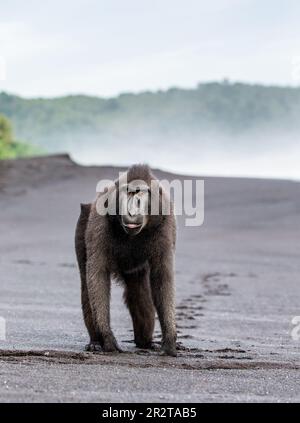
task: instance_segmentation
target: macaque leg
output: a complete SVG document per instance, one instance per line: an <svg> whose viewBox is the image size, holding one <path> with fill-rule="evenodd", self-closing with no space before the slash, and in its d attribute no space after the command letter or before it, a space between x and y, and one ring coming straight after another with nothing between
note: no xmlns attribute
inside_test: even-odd
<svg viewBox="0 0 300 423"><path fill-rule="evenodd" d="M152 299L148 275L148 271L142 271L134 274L124 275L124 280L126 285L124 295L124 299L130 313L133 322L134 334L134 339L137 347L142 348L152 348L152 340L155 323L155 310Z"/></svg>
<svg viewBox="0 0 300 423"><path fill-rule="evenodd" d="M97 334L93 318L89 300L86 282L86 262L87 258L85 240L85 233L88 219L90 211L90 204L81 204L81 213L76 228L75 243L77 259L80 272L81 284L81 298L82 310L85 324L89 334L90 338L90 345L92 344L96 346L98 344L100 347L100 341L99 334Z"/></svg>
<svg viewBox="0 0 300 423"><path fill-rule="evenodd" d="M101 263L93 257L87 260L87 281L88 295L90 300L90 304L97 334L99 334L100 341L103 351L108 352L121 351L117 343L110 326L110 275L101 269ZM93 345L91 345L91 349L93 349ZM96 269L100 268L100 270Z"/></svg>
<svg viewBox="0 0 300 423"><path fill-rule="evenodd" d="M81 301L84 320L87 329L90 337L90 343L86 347L87 350L101 350L101 342L100 333L97 333L96 327L94 321L90 304L88 294L86 283L86 280L82 280L81 291Z"/></svg>
<svg viewBox="0 0 300 423"><path fill-rule="evenodd" d="M159 262L151 262L150 279L153 301L157 311L162 331L162 349L165 354L173 356L176 356L176 342L177 336L176 332L175 309L175 290L174 279L173 258L173 254L171 253L164 255L162 261L160 257Z"/></svg>

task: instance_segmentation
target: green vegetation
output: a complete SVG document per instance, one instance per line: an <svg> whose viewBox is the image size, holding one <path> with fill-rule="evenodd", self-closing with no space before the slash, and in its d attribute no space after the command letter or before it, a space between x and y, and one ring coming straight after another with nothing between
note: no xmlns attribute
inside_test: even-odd
<svg viewBox="0 0 300 423"><path fill-rule="evenodd" d="M141 139L155 137L171 141L175 140L192 140L196 143L200 143L202 134L222 135L242 144L248 135L255 139L252 135L257 133L294 135L300 133L300 88L270 87L237 83L213 83L201 84L195 89L181 89L173 88L166 91L148 92L137 94L123 94L115 98L107 99L79 95L52 99L25 99L4 93L0 93L0 112L9 117L13 123L18 138L25 139L50 151L69 151L75 146L81 148L85 145L107 143L112 139L122 140ZM210 140L214 136L205 138Z"/></svg>
<svg viewBox="0 0 300 423"><path fill-rule="evenodd" d="M4 116L0 114L0 159L9 159L21 157L26 157L35 155L41 153L41 149L31 146L31 145L15 141L13 135L12 127L9 120Z"/></svg>

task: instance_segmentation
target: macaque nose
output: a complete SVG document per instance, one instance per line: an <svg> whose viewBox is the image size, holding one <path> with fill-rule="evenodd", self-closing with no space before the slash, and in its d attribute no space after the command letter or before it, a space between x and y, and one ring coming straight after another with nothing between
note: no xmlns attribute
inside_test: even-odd
<svg viewBox="0 0 300 423"><path fill-rule="evenodd" d="M134 197L128 200L128 212L129 216L133 217L139 215L140 213L140 201L138 198Z"/></svg>
<svg viewBox="0 0 300 423"><path fill-rule="evenodd" d="M123 220L125 224L137 224L139 225L142 224L143 220L143 216L140 212L139 208L137 207L136 206L136 202L134 201L130 201L128 202L127 213L124 215Z"/></svg>
<svg viewBox="0 0 300 423"><path fill-rule="evenodd" d="M137 215L136 211L134 207L129 208L131 209L128 208L128 215L131 217L133 217Z"/></svg>

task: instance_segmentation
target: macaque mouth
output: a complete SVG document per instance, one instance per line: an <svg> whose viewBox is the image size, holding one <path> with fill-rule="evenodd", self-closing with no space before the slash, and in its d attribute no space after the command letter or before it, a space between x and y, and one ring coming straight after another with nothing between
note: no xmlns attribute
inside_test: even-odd
<svg viewBox="0 0 300 423"><path fill-rule="evenodd" d="M140 228L142 225L143 224L132 223L124 224L126 223L122 224L127 228L132 229Z"/></svg>

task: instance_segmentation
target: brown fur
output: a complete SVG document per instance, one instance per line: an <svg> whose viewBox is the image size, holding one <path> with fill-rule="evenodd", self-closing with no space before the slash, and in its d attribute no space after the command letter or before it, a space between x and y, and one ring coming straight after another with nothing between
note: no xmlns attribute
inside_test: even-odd
<svg viewBox="0 0 300 423"><path fill-rule="evenodd" d="M156 309L162 330L162 347L165 354L176 355L175 295L174 272L174 256L176 232L176 225L173 211L168 216L147 216L147 220L140 233L134 236L127 235L122 226L120 216L102 216L97 213L96 201L90 205L82 206L81 214L76 228L76 250L80 271L82 287L82 305L84 320L90 336L89 350L120 351L110 326L110 290L111 276L123 282L125 288L124 297L133 321L135 342L138 347L146 348L151 347ZM150 186L151 180L155 179L147 165L136 165L129 168L127 175L128 182L135 180L142 180ZM160 193L160 201L170 201L161 188ZM118 193L118 180L115 184Z"/></svg>

